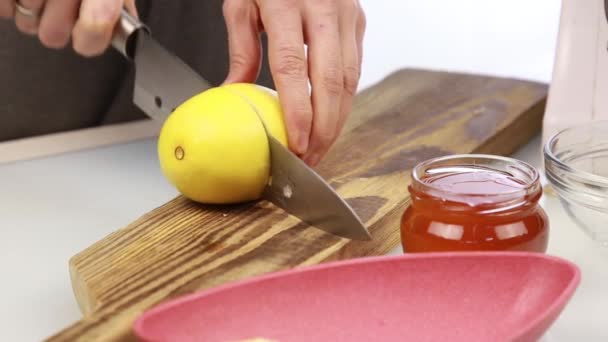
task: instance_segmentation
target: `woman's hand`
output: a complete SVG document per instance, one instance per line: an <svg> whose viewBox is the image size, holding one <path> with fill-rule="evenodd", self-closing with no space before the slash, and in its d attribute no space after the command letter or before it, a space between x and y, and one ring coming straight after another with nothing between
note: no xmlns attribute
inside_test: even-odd
<svg viewBox="0 0 608 342"><path fill-rule="evenodd" d="M223 9L229 35L230 69L226 82L254 82L259 72L261 59L260 32L265 31L268 37L270 67L284 112L291 150L298 154L310 165L314 166L321 160L338 136L350 111L359 81L362 55L362 44L365 28L365 16L357 0L225 0ZM309 80L312 87L312 94L309 93Z"/></svg>
<svg viewBox="0 0 608 342"><path fill-rule="evenodd" d="M0 17L14 19L17 28L24 33L37 36L44 46L59 49L65 47L72 37L72 44L75 51L84 56L95 56L103 53L110 45L115 26L120 17L122 8L126 7L132 14L136 15L135 0L19 0L17 4L16 0L0 0Z"/></svg>
<svg viewBox="0 0 608 342"><path fill-rule="evenodd" d="M258 75L261 59L260 32L264 30L268 34L270 67L285 114L290 148L311 165L316 165L326 153L339 134L352 107L352 101L358 85L362 54L362 42L365 29L365 16L357 0L224 0L224 13L229 35L230 57L230 72L225 82L254 82ZM20 31L38 37L42 44L51 48L64 48L71 39L74 50L84 56L95 56L103 53L110 45L114 28L124 5L132 14L137 15L134 0L19 0L19 5L13 0L0 0L0 17L12 18ZM312 95L309 90L309 82L312 88ZM305 53L305 43L308 49Z"/></svg>

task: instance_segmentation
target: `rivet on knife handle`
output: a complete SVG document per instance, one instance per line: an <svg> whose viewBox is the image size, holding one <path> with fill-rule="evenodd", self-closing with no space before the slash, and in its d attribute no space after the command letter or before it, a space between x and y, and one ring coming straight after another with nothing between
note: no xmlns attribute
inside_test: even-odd
<svg viewBox="0 0 608 342"><path fill-rule="evenodd" d="M137 19L129 14L124 8L121 13L121 17L115 30L111 45L120 52L127 58L132 59L133 57L135 39L136 35L135 33L140 30L144 30L145 32L150 33L150 29Z"/></svg>

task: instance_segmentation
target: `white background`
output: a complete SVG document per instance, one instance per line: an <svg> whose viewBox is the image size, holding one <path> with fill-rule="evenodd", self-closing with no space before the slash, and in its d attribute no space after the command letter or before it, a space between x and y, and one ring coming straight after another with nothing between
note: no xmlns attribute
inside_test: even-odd
<svg viewBox="0 0 608 342"><path fill-rule="evenodd" d="M368 86L396 68L409 66L464 71L522 78L546 82L550 81L559 22L560 0L513 0L509 1L491 0L360 0L368 19L368 28L365 41L364 63L362 85Z"/></svg>
<svg viewBox="0 0 608 342"><path fill-rule="evenodd" d="M67 264L70 257L114 230L125 225L176 195L159 173L153 141L139 142L45 159L0 166L0 228L4 235L0 242L0 269L2 273L0 284L0 341L26 341L39 340L81 318L71 290ZM560 2L556 0L424 0L361 0L368 19L361 87L368 87L399 67L414 67L463 71L514 77L549 82L551 75L559 18ZM587 240L563 215L558 205L554 202L547 208L565 233L552 241L551 250L580 261L591 273L564 314L549 333L548 340L567 341L577 338L587 341L599 341L606 337L600 314L605 307L596 303L595 298L603 294L596 282L608 280L601 272L602 250L583 255L581 250L588 247L572 247L574 243L585 244ZM520 157L537 162L537 140Z"/></svg>

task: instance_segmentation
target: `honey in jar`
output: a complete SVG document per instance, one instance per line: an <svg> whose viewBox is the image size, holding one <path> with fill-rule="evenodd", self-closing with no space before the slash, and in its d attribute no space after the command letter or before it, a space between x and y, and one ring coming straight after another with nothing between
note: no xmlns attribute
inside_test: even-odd
<svg viewBox="0 0 608 342"><path fill-rule="evenodd" d="M402 216L401 225L401 237L404 252L412 252L507 250L546 252L549 229L548 218L538 202L542 194L538 171L524 162L510 158L486 155L458 155L429 160L416 166L412 173L412 182L409 188L411 203Z"/></svg>

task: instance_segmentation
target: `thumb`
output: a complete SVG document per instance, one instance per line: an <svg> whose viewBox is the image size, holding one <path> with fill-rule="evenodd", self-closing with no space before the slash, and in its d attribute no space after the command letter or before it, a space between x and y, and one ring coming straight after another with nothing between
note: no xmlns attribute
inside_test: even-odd
<svg viewBox="0 0 608 342"><path fill-rule="evenodd" d="M229 73L224 83L246 82L251 83L255 82L260 71L261 63L261 47L258 10L254 2L249 0L225 0L223 10L228 33L229 57L230 61L229 66Z"/></svg>

